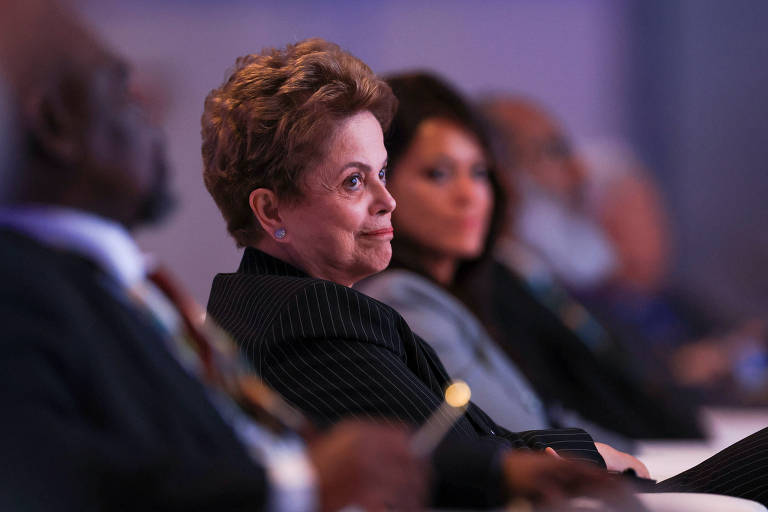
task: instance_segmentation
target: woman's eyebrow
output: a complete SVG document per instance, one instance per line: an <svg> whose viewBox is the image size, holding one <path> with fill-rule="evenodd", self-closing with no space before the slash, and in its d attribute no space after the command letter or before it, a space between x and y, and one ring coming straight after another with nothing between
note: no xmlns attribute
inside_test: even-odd
<svg viewBox="0 0 768 512"><path fill-rule="evenodd" d="M364 163L357 161L352 161L342 166L339 172L342 172L347 169L352 167L359 168L363 170L370 170L370 166Z"/></svg>
<svg viewBox="0 0 768 512"><path fill-rule="evenodd" d="M362 162L358 161L352 161L345 164L340 168L339 173L344 171L349 168L358 168L365 171L369 171L372 170L371 166ZM388 162L388 157L384 159L384 160L380 168L385 168Z"/></svg>

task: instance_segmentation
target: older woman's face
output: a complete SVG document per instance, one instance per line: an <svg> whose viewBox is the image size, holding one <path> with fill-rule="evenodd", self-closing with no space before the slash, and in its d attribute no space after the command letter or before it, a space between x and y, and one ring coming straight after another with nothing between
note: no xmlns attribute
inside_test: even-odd
<svg viewBox="0 0 768 512"><path fill-rule="evenodd" d="M386 154L380 124L372 114L366 111L355 115L342 122L333 136L326 158L308 171L302 187L303 195L297 204L290 206L283 214L287 235L286 240L292 261L299 263L311 276L327 279L349 286L361 279L386 268L391 257L391 242L392 237L391 214L395 207L395 201L386 189Z"/></svg>
<svg viewBox="0 0 768 512"><path fill-rule="evenodd" d="M482 250L488 230L493 204L493 198L484 152L475 137L457 124L445 119L428 119L421 123L411 144L394 171L389 186L391 192L398 202L398 208L394 215L394 221L398 231L439 256L459 259L477 257Z"/></svg>

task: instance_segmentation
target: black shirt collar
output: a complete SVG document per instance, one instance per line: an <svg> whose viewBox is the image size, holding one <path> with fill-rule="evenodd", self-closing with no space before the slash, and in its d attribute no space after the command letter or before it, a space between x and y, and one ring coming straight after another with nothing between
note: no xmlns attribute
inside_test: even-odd
<svg viewBox="0 0 768 512"><path fill-rule="evenodd" d="M264 274L299 277L310 277L307 273L283 261L253 247L246 247L239 267L237 272L249 274Z"/></svg>

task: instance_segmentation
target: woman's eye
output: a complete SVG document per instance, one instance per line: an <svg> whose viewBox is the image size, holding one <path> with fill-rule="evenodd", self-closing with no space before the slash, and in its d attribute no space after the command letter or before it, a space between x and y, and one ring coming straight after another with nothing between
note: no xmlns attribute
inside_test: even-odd
<svg viewBox="0 0 768 512"><path fill-rule="evenodd" d="M427 170L426 174L427 178L433 181L439 182L443 182L447 180L449 176L449 173L443 169L437 168L432 168Z"/></svg>
<svg viewBox="0 0 768 512"><path fill-rule="evenodd" d="M386 167L379 170L378 174L379 180L385 183L386 183L387 174L387 170Z"/></svg>
<svg viewBox="0 0 768 512"><path fill-rule="evenodd" d="M359 188L362 184L362 177L358 174L354 174L347 178L345 185L348 189L355 189Z"/></svg>
<svg viewBox="0 0 768 512"><path fill-rule="evenodd" d="M478 166L472 169L472 176L476 179L483 181L489 179L489 171L487 167L483 166Z"/></svg>

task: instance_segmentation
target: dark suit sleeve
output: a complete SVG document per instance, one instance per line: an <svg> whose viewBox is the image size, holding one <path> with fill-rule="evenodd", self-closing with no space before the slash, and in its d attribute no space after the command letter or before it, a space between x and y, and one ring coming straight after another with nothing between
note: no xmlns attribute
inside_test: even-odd
<svg viewBox="0 0 768 512"><path fill-rule="evenodd" d="M264 505L267 493L264 470L243 461L217 460L216 456L196 458L187 452L180 453L151 440L115 434L96 422L88 421L88 393L98 393L99 383L90 379L89 366L97 363L80 350L78 339L90 327L76 322L62 313L66 308L49 300L41 293L13 294L0 290L0 323L4 330L0 344L0 402L4 412L0 427L0 509L26 511L62 510L67 511L152 509L157 510L256 510Z"/></svg>
<svg viewBox="0 0 768 512"><path fill-rule="evenodd" d="M518 433L530 448L541 452L548 447L552 448L560 455L565 458L593 464L606 468L605 461L597 450L591 436L584 430L577 428L564 428L562 429L555 429L528 431Z"/></svg>

